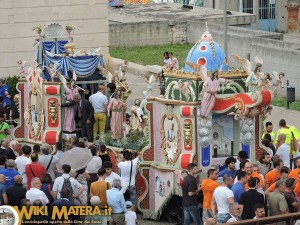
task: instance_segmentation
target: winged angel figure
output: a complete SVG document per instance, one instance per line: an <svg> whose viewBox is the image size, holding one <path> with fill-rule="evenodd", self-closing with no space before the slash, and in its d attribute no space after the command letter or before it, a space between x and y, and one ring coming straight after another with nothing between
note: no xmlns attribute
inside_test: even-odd
<svg viewBox="0 0 300 225"><path fill-rule="evenodd" d="M207 70L204 66L190 62L186 62L191 68L195 70L202 79L204 81L203 88L202 93L203 91L203 95L201 103L200 111L200 115L203 119L207 120L208 117L215 103L216 96L216 92L217 92L221 84L222 83L229 82L231 81L227 81L223 78L219 78L219 70L215 70L211 75L209 78L207 75Z"/></svg>
<svg viewBox="0 0 300 225"><path fill-rule="evenodd" d="M18 59L17 63L19 66L19 72L20 78L21 78L27 74L28 74L25 69L28 65L27 61L19 60Z"/></svg>
<svg viewBox="0 0 300 225"><path fill-rule="evenodd" d="M60 76L60 72L57 71L58 67L59 67L59 63L56 63L52 64L54 63L49 63L48 66L45 66L47 70L50 75L52 82L54 81L54 77L58 77Z"/></svg>
<svg viewBox="0 0 300 225"><path fill-rule="evenodd" d="M147 90L143 92L144 97L145 99L149 97L151 97L150 92L153 91L152 86L152 84L156 79L154 74L153 74L150 76L145 78L145 80L147 84Z"/></svg>
<svg viewBox="0 0 300 225"><path fill-rule="evenodd" d="M280 72L282 73L272 72L271 74L267 73L262 73L261 70L263 64L263 60L260 58L256 56L255 59L256 64L255 68L253 72L251 70L251 62L248 60L238 55L233 54L232 56L235 61L239 63L246 72L248 76L245 82L248 87L249 92L251 92L259 90L269 90L271 86L275 87L276 89L280 84L283 88L283 83L284 73ZM275 82L273 82L272 75L275 79Z"/></svg>

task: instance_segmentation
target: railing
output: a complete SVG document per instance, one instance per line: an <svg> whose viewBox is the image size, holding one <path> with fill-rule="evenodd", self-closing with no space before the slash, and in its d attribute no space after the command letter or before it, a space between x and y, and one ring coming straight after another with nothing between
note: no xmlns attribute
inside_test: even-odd
<svg viewBox="0 0 300 225"><path fill-rule="evenodd" d="M280 222L286 222L286 225L294 225L295 222L299 219L300 219L300 213L291 213L287 214L279 215L275 216L271 216L259 219L254 219L244 220L236 222L232 222L228 224L232 225L259 225L268 224L272 224ZM221 225L224 225L229 223L225 223Z"/></svg>

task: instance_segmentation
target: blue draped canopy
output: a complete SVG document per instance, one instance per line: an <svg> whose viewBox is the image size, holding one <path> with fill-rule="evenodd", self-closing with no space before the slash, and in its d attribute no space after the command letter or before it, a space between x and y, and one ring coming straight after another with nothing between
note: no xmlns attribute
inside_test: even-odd
<svg viewBox="0 0 300 225"><path fill-rule="evenodd" d="M45 54L44 53L44 57L43 64L44 66L48 66L50 62L51 63L53 64L58 63L59 67L58 65L57 71L58 71L68 79L69 79L73 78L69 76L68 71L74 71L79 79L80 80L90 80L103 79L102 75L99 74L96 70L98 65L104 66L103 58L102 55L91 56L87 56L67 57L69 56L61 57L51 57ZM48 74L47 73L46 79L50 78Z"/></svg>

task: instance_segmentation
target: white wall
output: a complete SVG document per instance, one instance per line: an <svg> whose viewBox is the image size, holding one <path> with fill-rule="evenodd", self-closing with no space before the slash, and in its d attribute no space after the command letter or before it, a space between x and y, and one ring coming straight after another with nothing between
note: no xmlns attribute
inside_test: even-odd
<svg viewBox="0 0 300 225"><path fill-rule="evenodd" d="M102 46L101 53L108 54L108 8L107 0L19 0L1 0L0 9L0 54L1 58L0 63L0 77L18 74L18 68L16 61L19 59L30 61L35 58L35 48L33 44L37 34L32 29L32 27L41 24L42 26L55 22L60 24L64 27L68 24L76 25L76 29L73 35L76 49L83 49L90 50ZM64 36L67 36L66 31Z"/></svg>

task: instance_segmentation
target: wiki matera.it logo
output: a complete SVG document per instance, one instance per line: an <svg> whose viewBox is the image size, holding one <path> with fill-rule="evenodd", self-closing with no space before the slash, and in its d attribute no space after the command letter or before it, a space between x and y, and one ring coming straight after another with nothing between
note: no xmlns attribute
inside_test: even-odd
<svg viewBox="0 0 300 225"><path fill-rule="evenodd" d="M19 223L19 218L18 213L13 207L5 205L1 206L0 207L0 224L3 225L18 225Z"/></svg>

